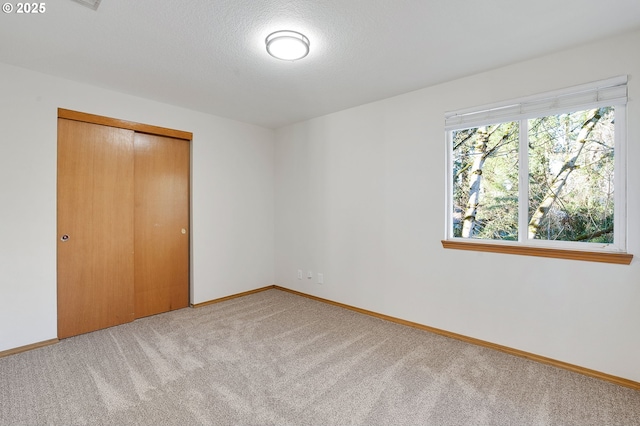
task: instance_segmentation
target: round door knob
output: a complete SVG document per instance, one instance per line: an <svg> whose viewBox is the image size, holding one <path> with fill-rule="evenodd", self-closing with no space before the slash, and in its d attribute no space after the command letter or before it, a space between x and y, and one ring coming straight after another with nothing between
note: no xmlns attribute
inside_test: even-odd
<svg viewBox="0 0 640 426"><path fill-rule="evenodd" d="M62 235L61 240L63 242L65 242L69 240L69 236L67 234L63 234L65 235Z"/></svg>
<svg viewBox="0 0 640 426"><path fill-rule="evenodd" d="M186 229L184 228L182 228L181 231L182 234L186 234Z"/></svg>

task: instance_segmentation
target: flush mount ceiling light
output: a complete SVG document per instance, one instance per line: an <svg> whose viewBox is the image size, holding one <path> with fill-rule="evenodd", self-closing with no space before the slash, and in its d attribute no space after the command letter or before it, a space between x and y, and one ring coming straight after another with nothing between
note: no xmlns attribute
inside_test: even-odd
<svg viewBox="0 0 640 426"><path fill-rule="evenodd" d="M284 30L271 33L265 40L267 52L272 56L278 59L292 61L301 59L308 55L310 42L308 38L302 34L295 31Z"/></svg>

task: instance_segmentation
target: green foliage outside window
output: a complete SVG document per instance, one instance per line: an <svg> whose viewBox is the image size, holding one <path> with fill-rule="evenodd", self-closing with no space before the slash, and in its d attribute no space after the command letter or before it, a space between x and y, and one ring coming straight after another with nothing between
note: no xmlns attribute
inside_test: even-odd
<svg viewBox="0 0 640 426"><path fill-rule="evenodd" d="M527 167L519 164L519 149L526 149L528 161L528 195L527 206L528 238L533 239L603 243L613 243L614 180L614 107L607 107L459 130L452 132L453 154L453 228L455 237L497 240L518 240L519 173L527 173ZM520 140L520 125L527 126L525 142Z"/></svg>

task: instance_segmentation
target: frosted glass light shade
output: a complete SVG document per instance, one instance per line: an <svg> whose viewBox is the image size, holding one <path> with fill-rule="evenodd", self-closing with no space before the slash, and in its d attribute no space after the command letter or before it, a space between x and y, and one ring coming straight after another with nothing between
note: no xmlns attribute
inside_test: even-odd
<svg viewBox="0 0 640 426"><path fill-rule="evenodd" d="M278 59L292 61L301 59L308 55L310 42L308 38L302 34L294 31L277 31L271 34L265 39L267 52L272 56Z"/></svg>

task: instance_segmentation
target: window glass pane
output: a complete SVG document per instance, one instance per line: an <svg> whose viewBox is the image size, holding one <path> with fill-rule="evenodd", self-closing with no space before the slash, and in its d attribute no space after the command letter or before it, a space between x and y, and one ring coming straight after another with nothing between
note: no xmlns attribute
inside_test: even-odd
<svg viewBox="0 0 640 426"><path fill-rule="evenodd" d="M528 238L533 239L603 243L613 243L614 179L614 107L605 107L532 119L528 120L529 168L529 215Z"/></svg>
<svg viewBox="0 0 640 426"><path fill-rule="evenodd" d="M453 232L455 237L502 240L518 240L518 146L519 122L507 122L495 125L452 131L453 153Z"/></svg>

